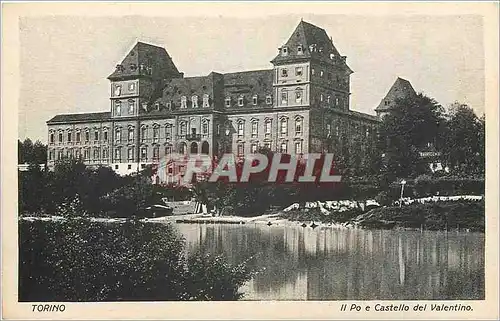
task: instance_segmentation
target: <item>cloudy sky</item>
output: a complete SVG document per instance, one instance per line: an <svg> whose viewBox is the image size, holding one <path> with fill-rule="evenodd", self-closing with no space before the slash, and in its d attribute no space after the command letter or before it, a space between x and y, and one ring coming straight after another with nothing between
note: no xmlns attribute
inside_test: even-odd
<svg viewBox="0 0 500 321"><path fill-rule="evenodd" d="M58 114L109 110L109 83L106 78L138 40L165 47L179 70L190 76L206 75L212 71L227 72L267 68L272 68L270 61L277 53L277 48L288 39L301 18L325 29L342 55L346 55L348 64L354 72L351 77L351 109L373 114L375 108L398 76L409 80L416 90L432 97L445 106L457 101L469 104L481 115L484 110L484 67L483 24L480 16L469 15L455 16L393 15L387 16L288 14L259 15L252 18L240 18L223 15L215 16L187 16L180 13L175 16L162 17L133 15L104 17L72 16L41 16L21 17L19 24L20 57L19 138L29 137L46 141L46 121Z"/></svg>

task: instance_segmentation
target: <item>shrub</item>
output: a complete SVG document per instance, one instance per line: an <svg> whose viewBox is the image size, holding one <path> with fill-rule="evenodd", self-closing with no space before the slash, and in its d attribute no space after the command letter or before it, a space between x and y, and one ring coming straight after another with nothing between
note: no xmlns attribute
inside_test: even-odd
<svg viewBox="0 0 500 321"><path fill-rule="evenodd" d="M89 301L188 300L235 300L239 298L238 288L251 277L251 273L246 269L245 265L231 266L222 257L210 258L202 258L198 255L186 257L183 251L184 242L174 231L170 225L164 225L131 221L123 224L90 222L86 219L71 219L62 221L31 221L19 220L19 301Z"/></svg>

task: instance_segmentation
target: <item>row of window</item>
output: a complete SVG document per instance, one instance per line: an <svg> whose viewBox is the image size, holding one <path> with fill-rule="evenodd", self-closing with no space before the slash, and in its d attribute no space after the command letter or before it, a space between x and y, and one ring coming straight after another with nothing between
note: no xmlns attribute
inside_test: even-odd
<svg viewBox="0 0 500 321"><path fill-rule="evenodd" d="M56 151L54 150L49 150L48 157L49 161L58 160L66 158L82 158L85 160L91 160L91 152L93 149L93 160L107 160L109 157L109 153L108 148L103 148L102 150L99 148L75 148L73 149L68 149L64 150L60 149Z"/></svg>
<svg viewBox="0 0 500 321"><path fill-rule="evenodd" d="M122 93L122 85L120 84L115 84L113 94L114 92L114 96L120 96ZM128 92L133 93L134 93L136 88L135 83L131 82L132 83L128 83Z"/></svg>
<svg viewBox="0 0 500 321"><path fill-rule="evenodd" d="M82 132L78 129L73 135L73 131L66 131L66 142L70 143L74 141L79 144L82 140ZM89 129L83 130L83 140L86 142L90 142L91 138L91 133ZM64 142L64 132L60 129L57 134L57 140L60 144ZM98 142L100 139L100 130L93 130L93 141ZM49 144L55 144L56 133L52 131L49 134ZM102 138L104 142L108 142L108 132L106 128L102 133Z"/></svg>
<svg viewBox="0 0 500 321"><path fill-rule="evenodd" d="M296 154L303 154L303 143L302 139L297 141L294 141L293 146L294 147L293 152ZM280 141L278 148L278 152L286 154L290 152L288 148L289 142L287 141ZM245 155L245 143L241 142L237 144L237 155L241 157ZM256 142L252 142L250 145L250 152L255 154L258 150L259 144ZM272 141L265 141L261 146L267 149L272 150Z"/></svg>
<svg viewBox="0 0 500 321"><path fill-rule="evenodd" d="M245 106L246 101L244 96L242 95L240 95L237 100L237 105L240 107ZM226 97L225 100L225 107L231 107L232 103L232 101L231 97ZM258 100L258 95L253 95L252 98L252 105L256 106L258 104L259 98ZM272 105L273 100L271 95L267 95L266 98L266 105Z"/></svg>
<svg viewBox="0 0 500 321"><path fill-rule="evenodd" d="M279 132L281 136L287 136L289 131L289 119L284 117L279 120ZM294 129L295 135L303 135L303 117L297 116L294 123ZM267 137L272 135L272 120L267 118L264 122L264 133ZM245 134L245 124L244 120L238 120L237 123L237 133L238 137L243 137ZM256 120L251 121L251 137L258 137L259 126L259 122Z"/></svg>

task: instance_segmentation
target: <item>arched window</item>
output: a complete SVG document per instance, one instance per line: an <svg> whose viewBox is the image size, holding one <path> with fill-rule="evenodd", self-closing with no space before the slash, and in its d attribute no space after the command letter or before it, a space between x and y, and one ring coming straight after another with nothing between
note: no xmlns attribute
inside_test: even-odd
<svg viewBox="0 0 500 321"><path fill-rule="evenodd" d="M165 138L168 140L172 138L172 126L171 124L167 124L165 127Z"/></svg>
<svg viewBox="0 0 500 321"><path fill-rule="evenodd" d="M270 119L266 119L264 123L264 130L266 137L269 136L271 136L272 128L272 120Z"/></svg>
<svg viewBox="0 0 500 321"><path fill-rule="evenodd" d="M209 96L208 94L204 94L203 97L203 108L207 108L210 107Z"/></svg>
<svg viewBox="0 0 500 321"><path fill-rule="evenodd" d="M121 140L121 128L117 127L116 129L115 127L115 140L116 142L120 142Z"/></svg>
<svg viewBox="0 0 500 321"><path fill-rule="evenodd" d="M181 154L185 155L187 151L187 147L186 143L182 142L178 145L178 150L179 154Z"/></svg>
<svg viewBox="0 0 500 321"><path fill-rule="evenodd" d="M284 117L280 119L280 132L281 136L286 136L288 133L288 119Z"/></svg>
<svg viewBox="0 0 500 321"><path fill-rule="evenodd" d="M303 126L303 118L299 116L295 118L295 133L296 135L300 135L302 134Z"/></svg>
<svg viewBox="0 0 500 321"><path fill-rule="evenodd" d="M154 124L153 127L153 142L156 143L159 141L160 131L159 125L158 124Z"/></svg>
<svg viewBox="0 0 500 321"><path fill-rule="evenodd" d="M179 135L184 136L186 135L187 131L187 125L185 121L184 121L180 123L179 130ZM183 138L182 136L181 138Z"/></svg>
<svg viewBox="0 0 500 321"><path fill-rule="evenodd" d="M205 140L202 144L201 151L202 154L207 154L205 155L209 154L209 143L206 141Z"/></svg>
<svg viewBox="0 0 500 321"><path fill-rule="evenodd" d="M258 135L258 120L253 120L251 124L251 136L253 137L257 137Z"/></svg>
<svg viewBox="0 0 500 321"><path fill-rule="evenodd" d="M129 127L128 130L128 140L129 142L133 142L134 140L134 129L133 127Z"/></svg>

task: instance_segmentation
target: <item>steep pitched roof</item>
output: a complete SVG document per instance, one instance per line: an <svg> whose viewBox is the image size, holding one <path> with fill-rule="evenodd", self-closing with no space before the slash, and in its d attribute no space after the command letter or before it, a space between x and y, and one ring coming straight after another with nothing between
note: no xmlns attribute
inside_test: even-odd
<svg viewBox="0 0 500 321"><path fill-rule="evenodd" d="M232 104L236 104L238 97L244 97L246 101L251 101L256 94L257 97L257 107L267 106L272 108L272 105L268 105L264 102L267 95L272 95L273 89L273 69L267 69L265 70L255 70L239 72L229 73L224 74L224 97L231 97Z"/></svg>
<svg viewBox="0 0 500 321"><path fill-rule="evenodd" d="M111 118L111 112L97 112L95 113L87 113L65 114L60 114L55 116L46 123L48 124L60 123L77 122L88 122L105 121Z"/></svg>
<svg viewBox="0 0 500 321"><path fill-rule="evenodd" d="M117 80L142 76L148 76L153 78L162 79L166 78L169 76L175 76L179 75L179 72L165 48L141 42L137 42L136 44L129 52L115 70L108 78L110 80Z"/></svg>
<svg viewBox="0 0 500 321"><path fill-rule="evenodd" d="M301 21L296 28L284 46L287 48L287 55L282 54L282 47L280 48L280 52L271 62L275 64L278 63L292 61L298 59L310 58L324 61L344 64L348 68L347 64L345 62L345 57L342 57L327 34L325 30L307 22Z"/></svg>
<svg viewBox="0 0 500 321"><path fill-rule="evenodd" d="M381 111L386 111L390 109L394 106L396 100L398 99L416 95L416 93L410 82L408 80L398 77L386 95L381 101L375 110L380 112Z"/></svg>

